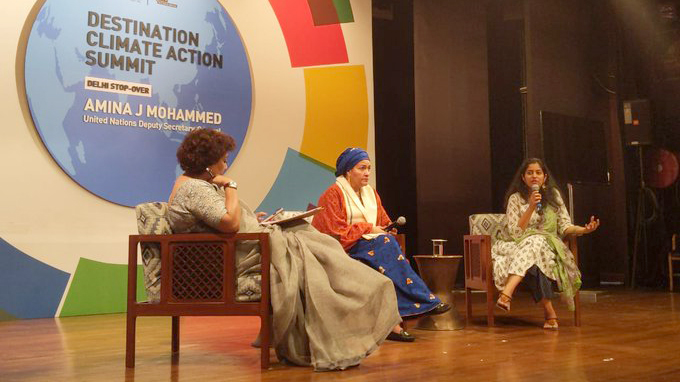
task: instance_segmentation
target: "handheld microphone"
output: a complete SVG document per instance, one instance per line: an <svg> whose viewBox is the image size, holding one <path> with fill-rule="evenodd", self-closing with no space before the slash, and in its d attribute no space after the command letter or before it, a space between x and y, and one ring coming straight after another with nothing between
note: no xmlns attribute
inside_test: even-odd
<svg viewBox="0 0 680 382"><path fill-rule="evenodd" d="M399 216L396 220L387 225L384 229L386 232L391 230L397 226L403 226L406 222L406 221L405 217L401 216Z"/></svg>
<svg viewBox="0 0 680 382"><path fill-rule="evenodd" d="M537 184L533 184L531 187L532 191L539 191L540 193L540 186ZM541 211L542 207L542 205L540 201L539 201L536 206L537 211Z"/></svg>

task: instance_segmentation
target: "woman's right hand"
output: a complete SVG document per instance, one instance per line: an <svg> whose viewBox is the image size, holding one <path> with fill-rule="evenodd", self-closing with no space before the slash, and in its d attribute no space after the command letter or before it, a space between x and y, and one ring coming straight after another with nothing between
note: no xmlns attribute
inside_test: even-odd
<svg viewBox="0 0 680 382"><path fill-rule="evenodd" d="M532 191L530 195L529 196L529 204L531 209L536 209L537 203L541 202L542 196L540 192L538 191Z"/></svg>
<svg viewBox="0 0 680 382"><path fill-rule="evenodd" d="M377 226L373 226L371 232L372 233L382 234L386 234L386 233L383 228L384 227Z"/></svg>

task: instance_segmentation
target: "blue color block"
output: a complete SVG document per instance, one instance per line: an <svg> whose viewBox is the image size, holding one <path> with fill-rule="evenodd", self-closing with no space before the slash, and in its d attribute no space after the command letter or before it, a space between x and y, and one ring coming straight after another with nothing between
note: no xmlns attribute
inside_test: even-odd
<svg viewBox="0 0 680 382"><path fill-rule="evenodd" d="M0 239L0 310L20 319L54 317L69 279L70 274L52 267L35 259L20 251L2 239Z"/></svg>
<svg viewBox="0 0 680 382"><path fill-rule="evenodd" d="M289 148L278 176L269 192L256 211L272 212L281 207L287 210L306 210L309 203L316 204L320 195L335 181L335 176L331 169L294 150Z"/></svg>

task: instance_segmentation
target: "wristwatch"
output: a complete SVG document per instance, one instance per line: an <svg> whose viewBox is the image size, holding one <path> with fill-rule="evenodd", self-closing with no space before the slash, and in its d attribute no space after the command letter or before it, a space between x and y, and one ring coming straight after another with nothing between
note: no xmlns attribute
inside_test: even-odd
<svg viewBox="0 0 680 382"><path fill-rule="evenodd" d="M224 187L225 188L229 187L230 188L237 189L237 185L238 186L236 182L232 180L225 184Z"/></svg>

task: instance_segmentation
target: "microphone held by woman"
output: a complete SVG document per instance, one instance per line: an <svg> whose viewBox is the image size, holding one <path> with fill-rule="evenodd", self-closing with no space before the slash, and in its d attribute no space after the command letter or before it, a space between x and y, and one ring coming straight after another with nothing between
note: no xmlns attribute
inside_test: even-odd
<svg viewBox="0 0 680 382"><path fill-rule="evenodd" d="M540 185L536 184L533 184L531 187L532 191L539 192L540 194ZM536 205L536 210L540 212L542 208L542 205L540 199Z"/></svg>
<svg viewBox="0 0 680 382"><path fill-rule="evenodd" d="M406 220L405 217L401 216L399 216L396 220L387 225L384 229L384 231L388 232L397 226L402 226L406 224Z"/></svg>

